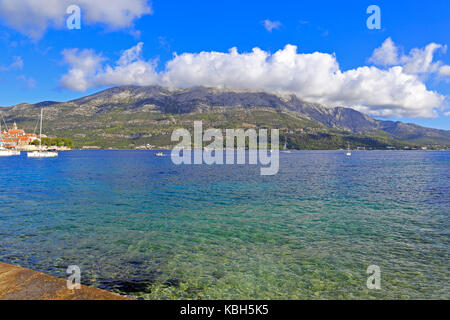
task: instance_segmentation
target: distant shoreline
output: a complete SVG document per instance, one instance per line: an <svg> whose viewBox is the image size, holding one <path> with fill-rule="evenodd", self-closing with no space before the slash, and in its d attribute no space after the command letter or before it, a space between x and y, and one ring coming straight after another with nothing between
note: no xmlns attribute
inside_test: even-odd
<svg viewBox="0 0 450 320"><path fill-rule="evenodd" d="M60 151L146 151L171 152L173 149L141 149L119 148L75 148L67 150L57 150ZM437 151L450 151L450 149L423 150L417 149L380 149L360 150L352 149L351 152L357 152L380 151L386 151L390 152L395 151L420 151L424 152ZM341 152L348 151L345 149L289 149L289 151L343 151ZM283 153L283 150L280 149L280 153ZM189 149L192 150L201 150L199 149ZM224 152L228 150L224 149ZM248 149L244 150L248 152ZM24 149L20 151L25 151ZM270 151L270 149L267 150ZM25 150L28 151L30 150Z"/></svg>

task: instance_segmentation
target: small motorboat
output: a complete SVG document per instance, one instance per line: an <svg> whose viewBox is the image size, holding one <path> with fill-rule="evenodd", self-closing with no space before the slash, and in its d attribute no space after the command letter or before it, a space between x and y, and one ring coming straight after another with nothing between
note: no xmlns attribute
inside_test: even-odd
<svg viewBox="0 0 450 320"><path fill-rule="evenodd" d="M3 148L1 146L1 141L0 144L0 157L18 156L22 155L21 154L21 152L16 150L14 150Z"/></svg>
<svg viewBox="0 0 450 320"><path fill-rule="evenodd" d="M27 155L28 158L49 158L58 157L58 152L52 151L35 151L31 152L28 152Z"/></svg>

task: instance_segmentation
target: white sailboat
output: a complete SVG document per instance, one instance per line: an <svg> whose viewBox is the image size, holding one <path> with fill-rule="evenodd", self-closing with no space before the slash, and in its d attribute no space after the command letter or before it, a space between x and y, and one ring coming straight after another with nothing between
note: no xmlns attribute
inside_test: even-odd
<svg viewBox="0 0 450 320"><path fill-rule="evenodd" d="M27 154L28 158L49 158L58 157L58 152L54 151L42 151L42 129L43 109L41 109L40 127L40 131L39 140L40 140L39 145L39 149L38 151L28 152Z"/></svg>
<svg viewBox="0 0 450 320"><path fill-rule="evenodd" d="M3 147L3 138L1 126L1 121L0 124L0 157L7 157L14 156L18 156L21 154L20 151L12 150L7 149Z"/></svg>
<svg viewBox="0 0 450 320"><path fill-rule="evenodd" d="M283 151L281 152L286 153L291 153L290 149L289 151L287 147L287 143L286 140L283 148Z"/></svg>
<svg viewBox="0 0 450 320"><path fill-rule="evenodd" d="M350 157L351 155L352 157L352 154L350 150L350 146L348 143L348 146L346 156Z"/></svg>

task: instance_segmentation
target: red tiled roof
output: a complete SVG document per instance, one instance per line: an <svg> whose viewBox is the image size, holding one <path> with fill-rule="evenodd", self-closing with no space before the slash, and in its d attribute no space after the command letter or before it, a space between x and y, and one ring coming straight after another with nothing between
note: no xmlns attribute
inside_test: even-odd
<svg viewBox="0 0 450 320"><path fill-rule="evenodd" d="M23 131L25 130L20 129L12 129L7 133L12 134L26 133Z"/></svg>
<svg viewBox="0 0 450 320"><path fill-rule="evenodd" d="M15 125L13 128L8 131L4 130L2 132L2 142L7 145L9 145L13 147L21 143L29 143L39 138L34 134L27 133L22 129L17 129Z"/></svg>

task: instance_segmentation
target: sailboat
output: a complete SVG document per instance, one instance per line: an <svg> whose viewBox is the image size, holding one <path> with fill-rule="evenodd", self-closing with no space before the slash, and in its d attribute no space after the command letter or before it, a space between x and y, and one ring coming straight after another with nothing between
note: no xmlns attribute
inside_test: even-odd
<svg viewBox="0 0 450 320"><path fill-rule="evenodd" d="M42 125L43 113L43 109L41 109L40 127L39 144L39 149L38 151L28 152L27 154L28 158L47 158L58 157L58 152L54 151L42 151Z"/></svg>
<svg viewBox="0 0 450 320"><path fill-rule="evenodd" d="M350 157L351 155L352 157L351 149L350 151L350 146L348 143L348 146L346 156Z"/></svg>
<svg viewBox="0 0 450 320"><path fill-rule="evenodd" d="M283 151L281 152L286 153L291 153L290 149L289 151L287 147L287 143L285 140L285 143L283 147Z"/></svg>
<svg viewBox="0 0 450 320"><path fill-rule="evenodd" d="M21 154L20 151L12 150L7 149L3 147L3 137L1 127L1 121L0 124L0 157L18 156Z"/></svg>

